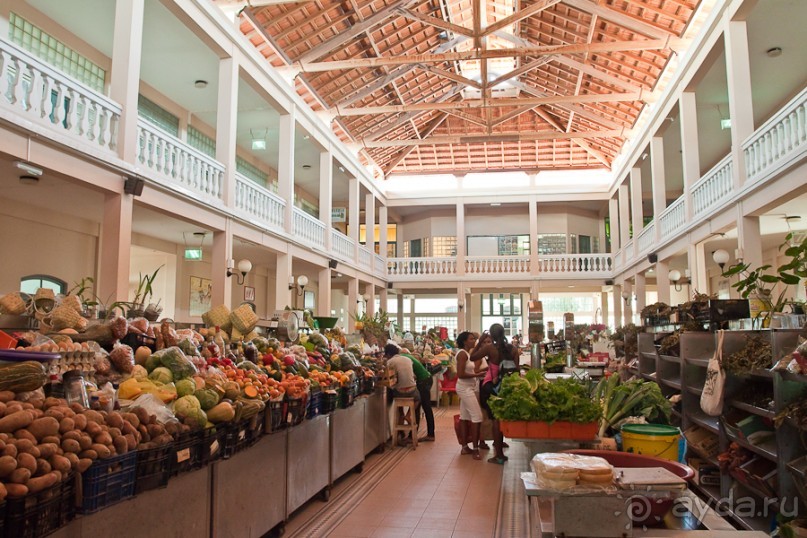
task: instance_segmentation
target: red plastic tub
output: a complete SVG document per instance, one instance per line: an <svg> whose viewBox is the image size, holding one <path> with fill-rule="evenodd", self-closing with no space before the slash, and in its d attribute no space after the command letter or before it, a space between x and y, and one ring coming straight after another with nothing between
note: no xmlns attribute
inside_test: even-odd
<svg viewBox="0 0 807 538"><path fill-rule="evenodd" d="M694 470L684 464L651 456L615 451L577 449L565 451L574 454L601 457L615 467L630 468L662 467L689 482L694 478ZM629 510L635 526L653 526L662 523L664 516L673 508L674 500L667 500L649 499L642 497L634 500ZM640 495L631 493L634 498Z"/></svg>

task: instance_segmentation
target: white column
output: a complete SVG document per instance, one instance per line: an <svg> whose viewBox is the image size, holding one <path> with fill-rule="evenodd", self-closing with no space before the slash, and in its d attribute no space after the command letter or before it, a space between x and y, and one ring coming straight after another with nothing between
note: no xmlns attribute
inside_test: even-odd
<svg viewBox="0 0 807 538"><path fill-rule="evenodd" d="M365 307L366 314L371 317L375 316L376 311L375 304L375 286L371 283L365 287L365 291L364 293L366 302Z"/></svg>
<svg viewBox="0 0 807 538"><path fill-rule="evenodd" d="M375 197L373 193L368 193L365 197L365 231L366 229L365 238L366 238L365 245L370 251L371 253L375 253Z"/></svg>
<svg viewBox="0 0 807 538"><path fill-rule="evenodd" d="M288 114L281 114L279 121L279 149L278 172L278 195L286 201L284 220L284 229L289 235L293 235L294 180L294 161L296 117L296 110L293 105Z"/></svg>
<svg viewBox="0 0 807 538"><path fill-rule="evenodd" d="M530 274L533 276L537 276L539 271L538 245L537 247L539 230L538 225L538 220L537 201L535 196L531 196L528 198L529 210L529 230L530 252Z"/></svg>
<svg viewBox="0 0 807 538"><path fill-rule="evenodd" d="M618 198L611 198L609 201L609 213L610 231L611 253L617 253L621 247L620 238L620 223L618 203Z"/></svg>
<svg viewBox="0 0 807 538"><path fill-rule="evenodd" d="M637 315L645 308L647 300L646 297L646 277L644 273L637 273L634 278L635 284L636 306ZM639 320L639 324L641 324L641 320Z"/></svg>
<svg viewBox="0 0 807 538"><path fill-rule="evenodd" d="M465 219L464 202L460 201L456 203L456 230L457 252L457 275L462 276L466 274L466 264L467 248L465 224Z"/></svg>
<svg viewBox="0 0 807 538"><path fill-rule="evenodd" d="M355 318L358 314L359 284L358 278L350 278L348 282L348 313L347 326L346 328L348 333L353 333L355 330Z"/></svg>
<svg viewBox="0 0 807 538"><path fill-rule="evenodd" d="M614 294L613 305L614 319L615 327L619 327L623 326L622 310L622 306L624 302L621 296L622 286L618 284L613 285L613 296Z"/></svg>
<svg viewBox="0 0 807 538"><path fill-rule="evenodd" d="M630 218L629 195L629 189L627 184L623 183L619 186L619 222L620 244L624 251L625 247L630 240ZM627 259L625 256L626 252L623 252L623 262Z"/></svg>
<svg viewBox="0 0 807 538"><path fill-rule="evenodd" d="M633 287L631 282L627 280L624 280L622 292L627 292L628 296L627 300L621 297L619 298L622 302L623 308L623 326L632 323L633 319L633 310L632 306L633 292Z"/></svg>
<svg viewBox="0 0 807 538"><path fill-rule="evenodd" d="M609 309L608 292L600 292L600 302L601 314L598 322L607 326L609 326Z"/></svg>
<svg viewBox="0 0 807 538"><path fill-rule="evenodd" d="M708 283L706 275L704 253L704 242L696 244L690 244L688 247L688 265L690 273L690 292L690 297L695 289L700 293L708 293Z"/></svg>
<svg viewBox="0 0 807 538"><path fill-rule="evenodd" d="M213 238L211 267L212 275L212 302L211 306L215 307L223 304L230 308L232 305L232 279L236 278L235 276L231 277L226 276L228 261L233 258L233 238L230 226L231 221L227 219L224 230L213 232ZM238 262L233 261L233 264Z"/></svg>
<svg viewBox="0 0 807 538"><path fill-rule="evenodd" d="M742 213L742 206L738 204L738 217L737 222L738 232L739 258L745 263L750 264L752 269L758 269L762 264L762 246L760 228L760 221L759 217L751 216L744 216Z"/></svg>
<svg viewBox="0 0 807 538"><path fill-rule="evenodd" d="M643 220L643 195L641 169L637 167L633 167L630 172L630 179L632 214L634 245L634 250L633 255L638 254L639 244L638 238L644 227Z"/></svg>
<svg viewBox="0 0 807 538"><path fill-rule="evenodd" d="M291 255L284 253L277 253L276 258L277 264L276 268L275 295L275 310L282 310L287 306L292 307L292 292L289 288L290 279L293 275L292 270L292 263L293 259Z"/></svg>
<svg viewBox="0 0 807 538"><path fill-rule="evenodd" d="M379 208L378 222L379 220L379 253L386 261L388 246L388 209L385 205L381 205ZM385 275L386 273L386 267L385 269Z"/></svg>
<svg viewBox="0 0 807 538"><path fill-rule="evenodd" d="M359 232L360 200L359 183L357 178L349 178L348 227L349 236L353 241L355 246L353 254L354 261L358 262Z"/></svg>
<svg viewBox="0 0 807 538"><path fill-rule="evenodd" d="M669 273L669 267L668 262L659 260L656 264L655 268L657 287L658 301L669 305L671 298L670 283L668 275Z"/></svg>
<svg viewBox="0 0 807 538"><path fill-rule="evenodd" d="M223 182L223 200L226 207L233 207L235 203L236 142L237 128L239 69L238 62L235 58L224 58L219 61L219 76L218 99L216 126L216 159L225 166Z"/></svg>
<svg viewBox="0 0 807 538"><path fill-rule="evenodd" d="M332 292L331 269L326 267L319 270L318 275L318 286L316 308L317 316L326 317L331 317L331 294Z"/></svg>
<svg viewBox="0 0 807 538"><path fill-rule="evenodd" d="M737 190L746 180L745 158L741 143L754 132L754 124L752 90L747 29L747 24L745 20L729 21L724 35L726 55L727 81L731 127L733 171L734 186Z"/></svg>
<svg viewBox="0 0 807 538"><path fill-rule="evenodd" d="M139 91L144 7L142 0L118 0L115 5L115 18L113 34L112 61L110 77L110 98L122 106L122 111L119 125L118 144L118 154L127 163L136 163L138 140L137 130L138 112L137 108Z"/></svg>
<svg viewBox="0 0 807 538"><path fill-rule="evenodd" d="M661 227L658 218L666 208L666 171L664 163L664 145L662 137L653 137L650 144L651 162L651 179L653 203L653 212L655 225L654 230L654 238L657 244L660 239L661 235Z"/></svg>
<svg viewBox="0 0 807 538"><path fill-rule="evenodd" d="M457 328L458 334L466 330L466 311L471 308L467 303L465 290L463 285L459 285L457 289L457 302L458 306L457 317ZM461 304L463 308L459 308Z"/></svg>
<svg viewBox="0 0 807 538"><path fill-rule="evenodd" d="M681 97L679 103L681 123L684 197L686 222L691 221L693 212L692 208L691 186L701 178L700 170L698 132L696 104L696 96L694 92L684 92Z"/></svg>
<svg viewBox="0 0 807 538"><path fill-rule="evenodd" d="M380 309L387 311L389 316L388 307L388 301L389 295L387 286L382 286L379 291L379 295Z"/></svg>
<svg viewBox="0 0 807 538"><path fill-rule="evenodd" d="M329 253L332 249L332 233L333 173L333 159L330 149L320 152L320 173L319 196L319 220L325 224L325 250Z"/></svg>
<svg viewBox="0 0 807 538"><path fill-rule="evenodd" d="M397 305L396 314L397 324L399 328L403 329L404 317L404 312L403 305L404 297L402 293L397 293Z"/></svg>
<svg viewBox="0 0 807 538"><path fill-rule="evenodd" d="M110 303L120 301L129 301L129 285L133 196L126 194L110 194L105 195L103 209L103 220L100 237L99 268L99 276L97 286L98 294L101 300Z"/></svg>

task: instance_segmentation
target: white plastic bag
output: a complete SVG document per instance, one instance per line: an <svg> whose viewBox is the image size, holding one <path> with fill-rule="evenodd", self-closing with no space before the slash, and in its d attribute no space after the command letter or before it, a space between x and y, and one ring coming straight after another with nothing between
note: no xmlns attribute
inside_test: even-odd
<svg viewBox="0 0 807 538"><path fill-rule="evenodd" d="M700 404L701 408L707 415L714 416L718 416L722 414L724 392L725 388L726 374L721 365L722 359L722 352L724 336L723 330L717 332L718 336L717 350L709 361L703 391L701 395Z"/></svg>

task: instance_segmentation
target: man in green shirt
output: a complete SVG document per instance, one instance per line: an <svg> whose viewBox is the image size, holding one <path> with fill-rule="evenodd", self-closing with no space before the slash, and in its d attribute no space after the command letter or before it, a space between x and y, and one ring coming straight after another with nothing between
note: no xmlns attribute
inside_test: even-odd
<svg viewBox="0 0 807 538"><path fill-rule="evenodd" d="M420 442L433 442L435 439L435 427L434 416L431 404L431 399L432 375L418 358L406 351L401 350L400 355L408 358L412 361L413 369L416 379L416 384L420 397L419 407L416 412L418 428L420 423L420 409L422 409L426 418L427 428L427 435L417 440Z"/></svg>

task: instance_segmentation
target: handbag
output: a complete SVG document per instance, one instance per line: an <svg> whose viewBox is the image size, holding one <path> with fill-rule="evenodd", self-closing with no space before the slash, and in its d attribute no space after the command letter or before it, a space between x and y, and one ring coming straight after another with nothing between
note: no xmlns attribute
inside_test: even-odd
<svg viewBox="0 0 807 538"><path fill-rule="evenodd" d="M723 399L725 390L726 374L721 365L724 336L724 330L718 331L718 342L715 352L709 361L706 374L706 378L701 396L700 403L701 408L708 416L717 416L721 415L723 407Z"/></svg>

